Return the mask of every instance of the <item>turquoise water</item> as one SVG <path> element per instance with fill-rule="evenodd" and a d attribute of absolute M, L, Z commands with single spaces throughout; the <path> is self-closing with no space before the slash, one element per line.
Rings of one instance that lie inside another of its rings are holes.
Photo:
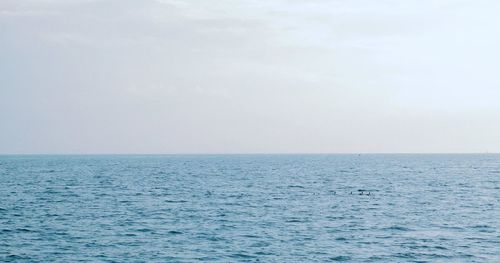
<path fill-rule="evenodd" d="M 0 262 L 74 262 L 78 261 L 121 262 L 316 262 L 339 261 L 372 262 L 500 262 L 500 155 L 240 155 L 172 156 L 167 155 L 119 156 L 0 156 Z"/>

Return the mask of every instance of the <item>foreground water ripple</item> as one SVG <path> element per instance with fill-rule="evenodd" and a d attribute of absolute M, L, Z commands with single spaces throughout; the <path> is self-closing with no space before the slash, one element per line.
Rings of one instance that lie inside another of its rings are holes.
<path fill-rule="evenodd" d="M 500 262 L 500 155 L 220 155 L 56 156 L 0 156 L 0 262 L 73 262 L 77 261 L 128 262 L 314 262 L 340 261 L 367 262 Z"/>

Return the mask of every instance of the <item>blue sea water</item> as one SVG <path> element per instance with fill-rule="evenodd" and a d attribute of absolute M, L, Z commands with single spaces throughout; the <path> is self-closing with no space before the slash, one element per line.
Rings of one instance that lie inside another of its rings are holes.
<path fill-rule="evenodd" d="M 500 262 L 500 155 L 221 155 L 53 156 L 0 156 L 0 261 L 7 262 L 313 262 L 344 261 L 365 262 Z"/>

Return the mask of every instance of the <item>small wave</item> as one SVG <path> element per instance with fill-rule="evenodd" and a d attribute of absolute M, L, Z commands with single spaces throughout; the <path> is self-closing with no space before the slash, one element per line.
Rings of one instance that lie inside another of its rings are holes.
<path fill-rule="evenodd" d="M 249 238 L 260 238 L 260 236 L 248 234 L 244 234 L 246 235 L 242 235 L 242 237 Z"/>
<path fill-rule="evenodd" d="M 351 260 L 351 257 L 349 256 L 338 256 L 330 258 L 331 260 L 336 261 L 347 261 Z"/>
<path fill-rule="evenodd" d="M 447 259 L 451 259 L 452 257 L 448 255 L 439 254 L 435 253 L 431 253 L 433 254 L 424 254 L 427 256 L 434 258 Z"/>
<path fill-rule="evenodd" d="M 22 232 L 26 233 L 30 232 L 34 232 L 35 231 L 25 228 L 18 228 L 14 231 L 18 232 Z"/>
<path fill-rule="evenodd" d="M 184 200 L 165 200 L 165 202 L 170 203 L 185 203 L 188 201 Z"/>
<path fill-rule="evenodd" d="M 289 219 L 288 219 L 284 222 L 291 223 L 301 223 L 306 221 L 298 218 L 291 218 Z"/>
<path fill-rule="evenodd" d="M 138 229 L 135 231 L 140 232 L 153 232 L 153 230 L 149 228 L 140 228 L 142 229 Z"/>
<path fill-rule="evenodd" d="M 273 255 L 275 254 L 271 252 L 259 251 L 255 253 L 256 255 L 263 256 Z"/>
<path fill-rule="evenodd" d="M 256 242 L 250 245 L 250 247 L 266 247 L 270 246 L 270 243 L 265 241 L 260 241 Z"/>
<path fill-rule="evenodd" d="M 440 250 L 448 250 L 448 248 L 441 246 L 434 246 L 433 248 Z"/>
<path fill-rule="evenodd" d="M 410 259 L 414 259 L 416 258 L 416 254 L 414 253 L 397 253 L 393 256 L 400 258 Z"/>
<path fill-rule="evenodd" d="M 404 231 L 410 231 L 412 230 L 406 227 L 400 226 L 392 226 L 390 227 L 384 228 L 384 230 L 389 230 Z"/>
<path fill-rule="evenodd" d="M 490 226 L 488 225 L 476 225 L 472 226 L 472 228 L 477 229 L 481 229 L 490 228 Z"/>
<path fill-rule="evenodd" d="M 241 253 L 236 253 L 229 256 L 232 258 L 238 258 L 242 259 L 255 258 L 255 256 L 247 254 Z"/>
<path fill-rule="evenodd" d="M 28 258 L 18 255 L 14 254 L 10 254 L 12 255 L 8 255 L 7 258 L 10 260 L 19 260 L 28 259 Z"/>
<path fill-rule="evenodd" d="M 495 229 L 488 225 L 476 225 L 471 227 L 472 229 L 476 229 L 478 232 L 485 233 L 491 233 L 495 232 Z"/>
<path fill-rule="evenodd" d="M 215 242 L 218 241 L 223 241 L 224 239 L 220 237 L 212 236 L 208 236 L 204 238 L 207 240 Z"/>

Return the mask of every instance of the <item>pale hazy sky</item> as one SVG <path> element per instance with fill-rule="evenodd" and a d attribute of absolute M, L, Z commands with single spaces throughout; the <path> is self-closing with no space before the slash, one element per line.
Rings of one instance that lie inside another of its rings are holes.
<path fill-rule="evenodd" d="M 248 0 L 0 0 L 0 153 L 217 153 L 318 152 L 347 153 L 370 152 L 500 152 L 500 1 L 494 0 L 268 0 L 264 1 Z"/>

